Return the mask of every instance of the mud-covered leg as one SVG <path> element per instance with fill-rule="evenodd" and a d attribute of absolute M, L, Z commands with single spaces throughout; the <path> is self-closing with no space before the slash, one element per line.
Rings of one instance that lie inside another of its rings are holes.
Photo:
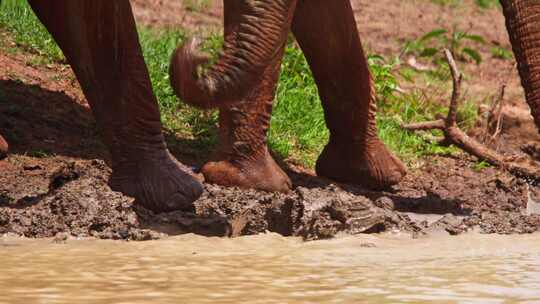
<path fill-rule="evenodd" d="M 202 186 L 183 170 L 183 166 L 169 153 L 164 140 L 157 101 L 153 93 L 147 69 L 141 51 L 131 7 L 128 0 L 68 0 L 46 1 L 30 0 L 32 7 L 59 45 L 73 69 L 91 106 L 103 139 L 111 151 L 113 172 L 110 182 L 112 188 L 136 198 L 137 202 L 154 211 L 165 211 L 189 208 L 191 204 L 202 192 Z"/>
<path fill-rule="evenodd" d="M 222 108 L 220 112 L 220 144 L 218 150 L 214 155 L 214 160 L 206 164 L 202 170 L 207 182 L 230 186 L 237 186 L 245 188 L 253 188 L 268 191 L 288 191 L 291 187 L 291 180 L 276 163 L 270 154 L 267 147 L 267 132 L 269 127 L 276 86 L 279 75 L 281 59 L 283 55 L 283 47 L 281 47 L 274 60 L 265 70 L 261 78 L 246 97 L 245 102 L 229 108 Z M 225 35 L 233 35 L 237 33 L 236 28 L 239 24 L 239 1 L 225 1 Z"/>
<path fill-rule="evenodd" d="M 383 188 L 398 183 L 406 173 L 404 165 L 386 147 L 377 136 L 375 94 L 350 2 L 349 0 L 303 0 L 298 3 L 293 23 L 293 31 L 312 69 L 324 107 L 326 121 L 330 131 L 330 140 L 317 162 L 316 170 L 318 174 L 338 181 L 359 184 L 373 188 Z"/>

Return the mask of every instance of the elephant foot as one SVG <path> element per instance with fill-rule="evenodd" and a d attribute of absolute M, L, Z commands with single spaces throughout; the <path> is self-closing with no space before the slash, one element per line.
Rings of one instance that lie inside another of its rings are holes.
<path fill-rule="evenodd" d="M 325 148 L 318 160 L 316 166 L 316 171 L 318 175 L 340 182 L 360 185 L 372 189 L 379 190 L 387 188 L 400 182 L 407 173 L 405 165 L 395 156 L 391 153 L 385 145 L 377 138 L 370 141 L 366 149 L 354 149 L 352 145 L 343 144 L 339 145 L 330 143 Z M 358 151 L 365 151 L 359 153 Z"/>
<path fill-rule="evenodd" d="M 287 175 L 277 164 L 270 154 L 266 151 L 263 155 L 254 159 L 243 159 L 240 161 L 236 160 L 232 161 L 227 158 L 227 160 L 219 160 L 210 162 L 204 165 L 202 169 L 206 182 L 231 187 L 236 186 L 242 188 L 248 188 L 271 192 L 287 192 L 292 188 L 292 183 Z"/>
<path fill-rule="evenodd" d="M 2 159 L 6 157 L 9 149 L 9 146 L 6 140 L 0 135 L 0 159 Z"/>
<path fill-rule="evenodd" d="M 189 210 L 193 208 L 192 203 L 199 198 L 203 190 L 201 183 L 193 176 L 189 174 L 188 168 L 179 162 L 166 150 L 159 152 L 151 157 L 145 157 L 138 155 L 137 161 L 125 161 L 118 165 L 113 167 L 113 172 L 109 182 L 111 189 L 135 198 L 136 203 L 155 212 L 167 212 L 179 210 Z"/>

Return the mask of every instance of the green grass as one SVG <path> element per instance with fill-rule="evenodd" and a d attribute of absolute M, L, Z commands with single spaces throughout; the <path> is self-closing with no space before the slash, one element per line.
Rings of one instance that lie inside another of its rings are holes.
<path fill-rule="evenodd" d="M 488 9 L 493 8 L 495 7 L 500 8 L 500 4 L 499 0 L 475 0 L 475 4 L 482 9 Z M 463 5 L 463 0 L 430 0 L 434 3 L 445 6 L 456 7 Z"/>
<path fill-rule="evenodd" d="M 302 52 L 291 42 L 287 48 L 282 66 L 283 71 L 280 77 L 276 101 L 269 134 L 269 146 L 281 156 L 306 166 L 312 166 L 328 139 L 328 131 L 325 125 L 324 115 L 317 89 L 306 61 Z M 185 40 L 188 35 L 180 30 L 158 31 L 140 27 L 139 32 L 144 55 L 149 69 L 153 87 L 158 99 L 165 128 L 185 147 L 186 143 L 191 148 L 205 156 L 217 143 L 217 129 L 218 113 L 214 111 L 201 111 L 181 103 L 174 94 L 169 84 L 168 69 L 170 55 L 178 44 Z M 379 56 L 370 56 L 369 62 L 379 94 L 378 102 L 380 111 L 378 121 L 380 135 L 390 148 L 407 161 L 413 161 L 426 154 L 452 152 L 453 150 L 427 143 L 421 136 L 404 132 L 400 127 L 400 122 L 420 121 L 434 118 L 437 113 L 445 113 L 446 109 L 417 90 L 410 93 L 397 93 L 398 82 L 394 63 Z M 56 45 L 29 9 L 25 1 L 19 0 L 4 0 L 0 12 L 0 27 L 8 31 L 20 48 L 38 55 L 48 60 L 56 62 L 63 60 L 63 56 Z M 219 36 L 212 36 L 207 39 L 206 49 L 215 55 L 223 42 Z M 466 111 L 461 115 L 469 119 L 475 115 Z"/>
<path fill-rule="evenodd" d="M 183 4 L 186 8 L 187 10 L 194 11 L 196 12 L 201 11 L 209 7 L 211 3 L 209 0 L 183 0 Z"/>
<path fill-rule="evenodd" d="M 18 0 L 2 0 L 0 11 L 0 26 L 9 28 L 10 33 L 18 47 L 32 53 L 40 56 L 48 61 L 60 61 L 64 60 L 63 54 L 49 34 L 36 17 L 26 1 Z"/>
<path fill-rule="evenodd" d="M 501 5 L 499 0 L 475 0 L 476 4 L 480 7 L 484 9 L 488 9 L 493 7 L 497 7 L 500 8 L 501 6 Z"/>

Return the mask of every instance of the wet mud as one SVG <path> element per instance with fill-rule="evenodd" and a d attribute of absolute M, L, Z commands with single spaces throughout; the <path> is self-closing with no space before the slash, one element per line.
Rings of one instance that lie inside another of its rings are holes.
<path fill-rule="evenodd" d="M 0 234 L 10 234 L 34 238 L 55 237 L 60 241 L 70 236 L 130 240 L 147 240 L 188 233 L 228 237 L 273 232 L 286 236 L 297 236 L 307 240 L 322 239 L 351 234 L 385 232 L 408 233 L 415 237 L 431 235 L 457 235 L 473 230 L 485 233 L 516 234 L 530 233 L 540 230 L 540 215 L 530 211 L 540 210 L 540 188 L 498 169 L 482 166 L 467 156 L 429 156 L 422 160 L 421 166 L 414 168 L 401 184 L 386 192 L 374 192 L 350 185 L 339 185 L 315 176 L 310 172 L 285 164 L 295 186 L 289 194 L 277 194 L 207 185 L 202 197 L 195 203 L 192 211 L 155 214 L 135 204 L 132 199 L 110 189 L 107 184 L 110 173 L 107 154 L 99 139 L 91 113 L 69 68 L 62 64 L 30 65 L 28 53 L 8 54 L 0 54 L 0 102 L 0 132 L 10 144 L 11 155 L 0 161 Z M 505 113 L 505 129 L 492 147 L 510 156 L 522 151 L 539 160 L 538 135 L 529 113 L 525 111 L 518 78 L 515 74 L 511 83 L 510 105 Z M 169 20 L 175 25 L 178 15 L 171 1 L 134 1 L 136 13 L 142 23 L 161 27 L 160 20 Z M 397 46 L 385 46 L 381 43 L 403 32 L 403 25 L 396 26 L 396 32 L 378 32 L 377 27 L 387 28 L 387 23 L 377 23 L 370 19 L 368 23 L 376 28 L 365 35 L 369 43 L 376 47 L 392 50 Z M 194 17 L 181 19 L 199 29 L 219 24 L 221 7 L 213 6 L 203 19 L 202 12 L 193 12 Z M 485 78 L 478 79 L 484 85 L 477 90 L 497 91 L 500 68 L 493 69 L 491 62 L 496 60 L 489 57 L 490 63 L 482 66 Z M 202 165 L 201 160 L 173 146 L 172 151 L 182 162 L 194 166 Z M 483 14 L 487 28 L 492 32 L 492 17 Z M 380 4 L 361 1 L 366 10 Z M 422 19 L 422 29 L 412 28 L 410 33 L 422 33 L 425 26 Z M 475 137 L 481 138 L 486 127 L 480 126 Z M 503 33 L 504 26 L 499 15 L 499 34 Z M 403 12 L 399 8 L 397 2 L 393 3 L 394 11 Z M 165 12 L 170 12 L 170 19 L 162 17 Z M 491 37 L 501 42 L 507 37 Z M 417 11 L 414 4 L 407 11 Z M 1 36 L 9 45 L 9 37 Z M 391 7 L 384 10 L 393 13 Z M 505 62 L 498 65 L 513 65 Z"/>
<path fill-rule="evenodd" d="M 375 207 L 366 197 L 343 193 L 334 186 L 312 189 L 300 187 L 289 194 L 275 194 L 206 185 L 205 194 L 195 203 L 193 212 L 178 212 L 155 214 L 133 203 L 132 199 L 109 189 L 107 182 L 110 171 L 104 162 L 98 160 L 82 161 L 69 160 L 61 157 L 40 160 L 19 156 L 9 158 L 1 163 L 3 173 L 0 177 L 0 233 L 8 233 L 30 237 L 51 237 L 66 234 L 71 236 L 142 240 L 186 233 L 194 233 L 210 236 L 236 236 L 262 233 L 269 231 L 288 236 L 301 236 L 307 239 L 330 238 L 341 232 L 352 233 L 365 232 L 385 222 L 384 212 Z"/>
<path fill-rule="evenodd" d="M 135 204 L 131 198 L 110 190 L 107 184 L 110 170 L 102 160 L 78 160 L 61 157 L 38 159 L 25 156 L 11 156 L 0 163 L 2 174 L 0 178 L 0 234 L 11 234 L 34 238 L 66 236 L 132 240 L 147 240 L 188 233 L 228 237 L 273 232 L 286 236 L 298 236 L 308 240 L 332 238 L 341 235 L 381 232 L 405 232 L 417 237 L 434 234 L 456 235 L 475 229 L 485 233 L 532 233 L 540 229 L 540 215 L 524 215 L 530 188 L 523 181 L 489 168 L 478 172 L 469 168 L 465 159 L 455 159 L 454 169 L 448 170 L 448 159 L 436 158 L 417 175 L 408 177 L 406 181 L 392 192 L 371 192 L 352 186 L 338 185 L 310 175 L 290 172 L 297 187 L 287 195 L 207 185 L 203 196 L 195 202 L 193 211 L 155 214 Z"/>

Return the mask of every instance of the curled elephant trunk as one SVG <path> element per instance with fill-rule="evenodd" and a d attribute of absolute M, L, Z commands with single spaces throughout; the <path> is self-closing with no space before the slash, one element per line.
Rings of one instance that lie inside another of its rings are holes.
<path fill-rule="evenodd" d="M 527 101 L 531 108 L 531 113 L 540 132 L 540 1 L 524 0 L 501 0 L 508 30 L 511 41 L 518 65 L 518 68 L 526 96 Z"/>
<path fill-rule="evenodd" d="M 216 63 L 200 74 L 198 67 L 209 61 L 207 57 L 198 52 L 198 40 L 190 40 L 175 51 L 171 59 L 170 71 L 170 81 L 175 92 L 184 102 L 198 107 L 207 108 L 226 106 L 243 99 L 250 89 L 260 78 L 264 70 L 279 54 L 280 48 L 286 41 L 297 0 L 224 0 L 236 2 L 228 7 L 234 7 L 239 12 L 230 12 L 237 15 L 240 21 L 234 33 L 226 35 L 222 52 Z"/>

